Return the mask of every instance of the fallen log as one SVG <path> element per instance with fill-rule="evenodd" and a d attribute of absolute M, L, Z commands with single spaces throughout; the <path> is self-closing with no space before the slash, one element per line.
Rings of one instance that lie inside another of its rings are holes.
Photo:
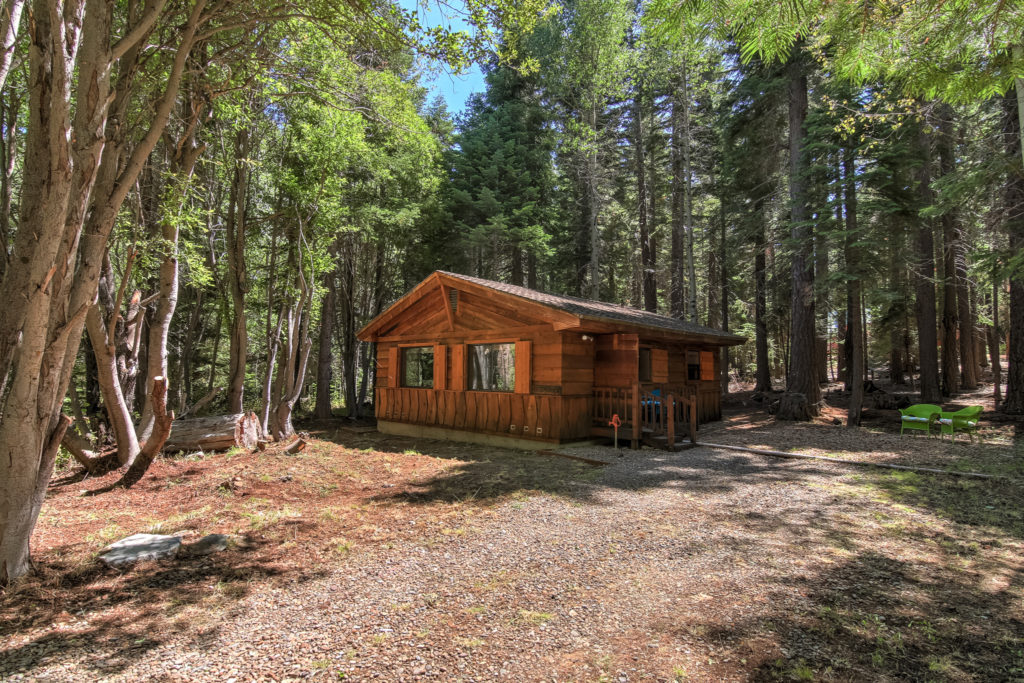
<path fill-rule="evenodd" d="M 212 416 L 174 421 L 170 434 L 162 450 L 168 452 L 201 450 L 206 451 L 226 450 L 237 446 L 249 450 L 256 447 L 258 442 L 263 435 L 259 420 L 254 412 L 229 415 Z"/>

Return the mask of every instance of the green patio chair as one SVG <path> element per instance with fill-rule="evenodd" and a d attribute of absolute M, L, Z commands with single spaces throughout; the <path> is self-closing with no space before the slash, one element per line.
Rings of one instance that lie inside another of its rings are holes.
<path fill-rule="evenodd" d="M 966 433 L 973 443 L 974 435 L 978 433 L 978 426 L 983 408 L 982 406 L 970 406 L 955 412 L 942 412 L 938 420 L 940 428 L 940 438 L 948 434 L 954 442 L 956 433 Z"/>
<path fill-rule="evenodd" d="M 904 409 L 900 409 L 901 417 L 901 428 L 900 435 L 903 435 L 904 430 L 914 430 L 923 431 L 930 435 L 931 426 L 938 421 L 941 411 L 941 407 L 933 404 L 916 404 Z"/>

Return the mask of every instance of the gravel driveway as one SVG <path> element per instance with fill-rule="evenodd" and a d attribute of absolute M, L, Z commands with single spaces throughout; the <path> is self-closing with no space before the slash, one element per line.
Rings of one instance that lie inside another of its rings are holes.
<path fill-rule="evenodd" d="M 883 499 L 866 487 L 865 475 L 826 464 L 770 460 L 758 456 L 700 448 L 674 453 L 646 449 L 616 457 L 612 449 L 595 447 L 571 452 L 611 462 L 574 481 L 568 495 L 528 495 L 485 509 L 443 534 L 358 549 L 297 579 L 256 585 L 227 610 L 198 618 L 189 630 L 132 647 L 99 639 L 47 635 L 30 644 L 8 641 L 6 674 L 24 670 L 30 678 L 141 680 L 600 680 L 897 679 L 936 669 L 933 662 L 949 637 L 970 645 L 972 623 L 946 624 L 944 599 L 969 600 L 978 610 L 990 605 L 984 631 L 972 635 L 1009 667 L 1016 665 L 998 646 L 1021 625 L 1019 540 L 1007 537 L 989 551 L 983 545 L 993 532 L 947 521 L 933 511 Z M 972 564 L 953 567 L 941 591 L 932 587 L 948 570 L 934 559 L 939 536 L 961 543 L 983 543 Z M 947 662 L 951 679 L 974 680 L 972 648 L 965 659 Z M 887 531 L 895 510 L 903 512 L 898 538 Z M 884 645 L 896 630 L 900 647 Z M 913 626 L 923 619 L 931 632 Z"/>

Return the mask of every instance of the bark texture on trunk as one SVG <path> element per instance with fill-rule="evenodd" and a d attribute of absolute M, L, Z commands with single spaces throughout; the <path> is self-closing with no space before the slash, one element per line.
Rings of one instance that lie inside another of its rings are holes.
<path fill-rule="evenodd" d="M 166 377 L 155 377 L 152 382 L 151 399 L 153 418 L 153 425 L 150 435 L 141 448 L 139 453 L 120 480 L 112 486 L 129 488 L 142 478 L 158 453 L 160 453 L 171 432 L 175 413 L 166 411 L 167 385 Z"/>
<path fill-rule="evenodd" d="M 599 213 L 600 198 L 598 184 L 599 162 L 597 150 L 592 142 L 585 155 L 586 176 L 585 181 L 587 209 L 585 213 L 589 235 L 589 281 L 588 296 L 592 299 L 600 299 L 600 267 L 601 247 Z M 587 106 L 586 122 L 591 132 L 596 136 L 598 131 L 597 118 L 597 110 L 598 106 L 596 102 L 590 102 Z"/>
<path fill-rule="evenodd" d="M 987 333 L 993 377 L 993 392 L 994 404 L 997 409 L 1002 400 L 1002 367 L 1000 351 L 1000 328 L 999 305 L 999 281 L 994 276 L 993 281 L 991 298 L 992 304 L 992 325 L 988 326 Z"/>
<path fill-rule="evenodd" d="M 244 254 L 247 217 L 247 205 L 249 174 L 247 158 L 250 144 L 250 132 L 243 128 L 236 135 L 234 143 L 235 165 L 226 228 L 228 267 L 228 283 L 232 304 L 229 353 L 228 410 L 235 413 L 242 413 L 243 405 L 248 342 L 245 308 L 245 296 L 248 290 L 247 274 Z"/>
<path fill-rule="evenodd" d="M 769 352 L 767 314 L 767 239 L 765 226 L 767 221 L 764 211 L 764 201 L 760 200 L 756 203 L 754 212 L 758 223 L 757 242 L 755 249 L 754 277 L 755 281 L 755 357 L 756 369 L 755 392 L 772 391 Z"/>
<path fill-rule="evenodd" d="M 820 393 L 815 361 L 816 353 L 814 276 L 813 269 L 813 231 L 809 222 L 807 209 L 806 150 L 806 135 L 805 126 L 808 104 L 808 87 L 799 52 L 795 52 L 787 67 L 789 85 L 789 122 L 791 233 L 794 249 L 792 260 L 792 309 L 787 392 L 805 396 L 808 414 L 816 414 Z M 794 418 L 799 419 L 806 413 L 793 411 Z"/>
<path fill-rule="evenodd" d="M 1007 325 L 1009 334 L 1006 398 L 1002 409 L 1009 414 L 1024 414 L 1024 275 L 1019 269 L 1010 279 L 1010 317 Z M 1009 246 L 1012 253 L 1024 253 L 1024 167 L 1012 162 L 1007 179 L 1004 194 L 1004 223 L 1009 239 Z M 1016 108 L 1019 98 L 1024 98 L 1024 93 L 1017 91 L 1016 96 L 1011 92 L 1004 96 L 1004 137 L 1008 160 L 1019 160 L 1024 154 L 1019 116 Z"/>
<path fill-rule="evenodd" d="M 326 285 L 326 292 L 321 303 L 319 340 L 317 364 L 317 377 L 315 415 L 320 419 L 329 419 L 332 415 L 332 407 L 333 357 L 332 350 L 335 309 L 336 289 L 333 285 L 333 275 L 328 275 Z"/>
<path fill-rule="evenodd" d="M 958 295 L 963 283 L 962 277 L 967 273 L 961 271 L 963 249 L 957 217 L 952 210 L 947 210 L 941 217 L 943 242 L 942 249 L 942 287 L 943 299 L 941 324 L 942 338 L 941 391 L 947 396 L 956 392 L 960 385 L 960 374 L 958 368 L 958 357 L 964 360 L 964 387 L 975 380 L 968 380 L 969 354 L 965 354 L 962 347 L 958 350 L 957 331 L 963 327 L 960 318 L 962 309 L 958 303 Z M 938 106 L 938 136 L 937 143 L 940 176 L 952 175 L 954 169 L 953 110 L 947 106 Z"/>
<path fill-rule="evenodd" d="M 277 368 L 271 389 L 270 435 L 276 440 L 281 440 L 294 434 L 292 419 L 293 409 L 301 394 L 304 385 L 312 343 L 309 332 L 313 301 L 313 288 L 303 268 L 303 253 L 301 247 L 304 241 L 301 217 L 297 219 L 296 230 L 289 237 L 290 246 L 287 271 L 294 276 L 298 297 L 292 296 L 281 302 L 281 319 L 283 323 L 283 337 L 279 339 Z M 310 277 L 312 277 L 312 263 L 310 263 Z"/>
<path fill-rule="evenodd" d="M 844 256 L 849 276 L 847 283 L 847 297 L 849 302 L 848 323 L 846 338 L 851 352 L 850 365 L 850 376 L 851 394 L 848 410 L 847 427 L 855 427 L 860 424 L 864 397 L 864 364 L 863 341 L 861 325 L 862 307 L 861 256 L 856 244 L 859 237 L 854 153 L 846 149 L 843 161 L 845 218 Z"/>
<path fill-rule="evenodd" d="M 657 312 L 657 293 L 655 263 L 655 256 L 648 221 L 648 185 L 645 155 L 645 139 L 643 126 L 644 108 L 644 92 L 642 82 L 634 99 L 634 122 L 635 132 L 634 145 L 636 157 L 637 216 L 638 226 L 637 240 L 639 244 L 640 260 L 640 279 L 643 307 L 646 311 Z"/>
<path fill-rule="evenodd" d="M 685 222 L 684 211 L 683 146 L 689 143 L 684 139 L 686 132 L 683 123 L 683 108 L 687 105 L 681 84 L 677 83 L 672 89 L 671 130 L 671 234 L 669 307 L 671 315 L 676 318 L 682 319 L 685 313 L 684 304 L 684 258 L 683 253 Z"/>
<path fill-rule="evenodd" d="M 936 326 L 936 298 L 934 282 L 935 271 L 934 260 L 934 227 L 930 219 L 919 218 L 916 225 L 914 266 L 915 308 L 918 336 L 920 384 L 921 401 L 925 403 L 941 403 L 941 392 L 939 383 L 938 346 Z M 928 136 L 922 127 L 917 140 L 921 160 L 916 179 L 922 207 L 931 205 L 933 201 L 931 186 L 931 144 Z"/>

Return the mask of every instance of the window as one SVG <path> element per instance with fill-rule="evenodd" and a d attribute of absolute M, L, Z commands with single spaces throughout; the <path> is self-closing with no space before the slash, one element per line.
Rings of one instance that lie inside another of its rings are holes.
<path fill-rule="evenodd" d="M 501 344 L 483 344 L 467 346 L 468 364 L 469 390 L 480 391 L 489 391 L 512 392 L 515 387 L 515 343 L 503 343 Z"/>
<path fill-rule="evenodd" d="M 402 386 L 406 387 L 427 388 L 433 388 L 434 348 L 429 346 L 421 347 L 407 347 L 401 349 L 402 377 Z"/>
<path fill-rule="evenodd" d="M 700 354 L 696 351 L 687 351 L 687 376 L 688 380 L 700 380 L 701 376 Z"/>
<path fill-rule="evenodd" d="M 639 348 L 639 381 L 644 382 L 650 382 L 652 379 L 652 365 L 651 358 L 652 356 L 650 348 Z"/>

